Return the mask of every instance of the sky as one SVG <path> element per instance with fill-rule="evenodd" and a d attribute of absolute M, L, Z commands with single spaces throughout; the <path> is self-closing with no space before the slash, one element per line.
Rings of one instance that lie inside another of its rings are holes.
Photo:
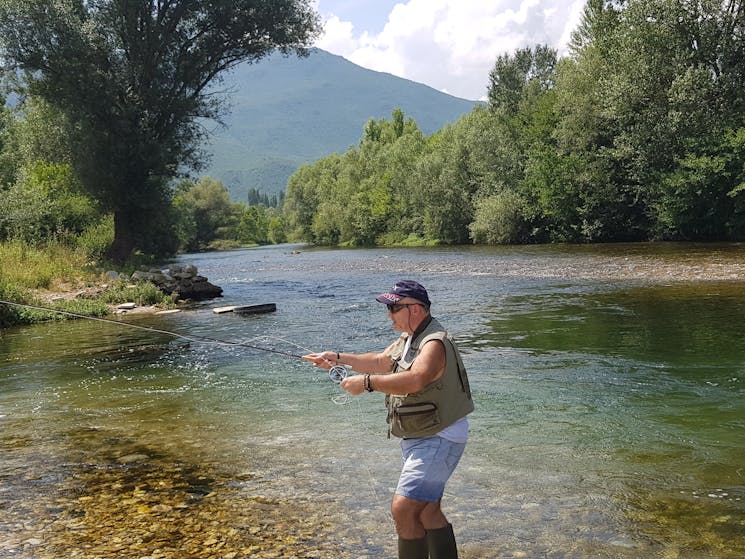
<path fill-rule="evenodd" d="M 324 34 L 314 46 L 345 58 L 362 67 L 391 74 L 424 84 L 455 96 L 472 100 L 486 99 L 489 74 L 499 54 L 512 54 L 520 48 L 546 44 L 564 55 L 572 31 L 577 27 L 586 0 L 315 0 L 315 5 L 324 23 Z"/>

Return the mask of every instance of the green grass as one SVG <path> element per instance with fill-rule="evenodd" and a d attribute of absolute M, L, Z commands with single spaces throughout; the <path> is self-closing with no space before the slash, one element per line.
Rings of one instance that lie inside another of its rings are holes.
<path fill-rule="evenodd" d="M 20 241 L 0 243 L 0 278 L 8 284 L 20 289 L 51 289 L 57 284 L 78 284 L 93 280 L 96 274 L 83 251 L 73 249 L 61 244 L 50 244 L 42 249 L 29 246 Z"/>
<path fill-rule="evenodd" d="M 132 301 L 141 306 L 156 305 L 167 307 L 175 306 L 173 299 L 148 282 L 129 283 L 117 281 L 97 297 L 67 299 L 47 303 L 39 296 L 39 292 L 67 291 L 101 283 L 100 269 L 87 259 L 85 251 L 74 249 L 61 244 L 50 244 L 43 248 L 35 248 L 16 241 L 0 243 L 0 300 L 61 310 L 75 314 L 100 317 L 108 314 L 108 305 Z M 71 317 L 60 313 L 0 304 L 0 328 L 16 325 L 26 325 L 52 320 L 62 320 Z"/>
<path fill-rule="evenodd" d="M 0 300 L 60 310 L 75 314 L 100 317 L 108 314 L 108 308 L 105 303 L 98 300 L 85 300 L 77 299 L 57 301 L 50 303 L 45 303 L 41 301 L 29 290 L 17 287 L 0 276 Z M 0 328 L 18 325 L 26 325 L 55 320 L 65 320 L 71 316 L 50 311 L 4 304 L 0 303 Z"/>
<path fill-rule="evenodd" d="M 126 282 L 117 282 L 112 285 L 97 298 L 104 303 L 115 304 L 129 302 L 133 302 L 140 306 L 155 305 L 170 307 L 175 305 L 174 299 L 170 296 L 165 294 L 157 288 L 154 284 L 147 282 L 128 283 Z"/>

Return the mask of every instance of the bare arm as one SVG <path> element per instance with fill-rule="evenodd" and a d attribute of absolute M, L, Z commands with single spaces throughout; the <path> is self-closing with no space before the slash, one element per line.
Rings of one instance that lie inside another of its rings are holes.
<path fill-rule="evenodd" d="M 418 392 L 431 383 L 439 379 L 444 373 L 446 361 L 445 349 L 443 343 L 438 340 L 432 340 L 422 347 L 412 366 L 409 370 L 388 374 L 376 374 L 370 378 L 370 385 L 374 390 L 390 394 L 408 394 Z M 342 381 L 341 387 L 355 395 L 364 392 L 364 377 L 360 375 L 348 377 Z M 359 371 L 363 372 L 376 373 L 379 371 Z"/>
<path fill-rule="evenodd" d="M 350 366 L 354 370 L 361 373 L 370 373 L 379 374 L 391 372 L 393 367 L 393 362 L 390 356 L 390 346 L 385 351 L 377 353 L 369 353 L 357 354 L 344 352 L 340 353 L 330 351 L 326 351 L 321 353 L 314 353 L 303 356 L 303 359 L 313 362 L 317 366 L 328 369 L 337 364 Z"/>

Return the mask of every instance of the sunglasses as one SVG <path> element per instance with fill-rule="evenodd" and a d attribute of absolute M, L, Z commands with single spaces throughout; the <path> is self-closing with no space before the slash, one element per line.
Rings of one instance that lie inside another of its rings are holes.
<path fill-rule="evenodd" d="M 386 306 L 388 310 L 391 314 L 395 314 L 402 310 L 403 308 L 411 306 L 415 306 L 418 304 L 387 304 Z"/>

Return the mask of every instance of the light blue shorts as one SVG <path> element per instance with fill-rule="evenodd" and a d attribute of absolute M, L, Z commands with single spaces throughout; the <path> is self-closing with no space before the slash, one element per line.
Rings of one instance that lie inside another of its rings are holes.
<path fill-rule="evenodd" d="M 402 453 L 402 470 L 395 493 L 411 499 L 429 502 L 438 502 L 443 496 L 445 486 L 458 463 L 465 449 L 465 443 L 456 443 L 438 436 L 423 438 L 403 439 L 401 443 Z"/>

